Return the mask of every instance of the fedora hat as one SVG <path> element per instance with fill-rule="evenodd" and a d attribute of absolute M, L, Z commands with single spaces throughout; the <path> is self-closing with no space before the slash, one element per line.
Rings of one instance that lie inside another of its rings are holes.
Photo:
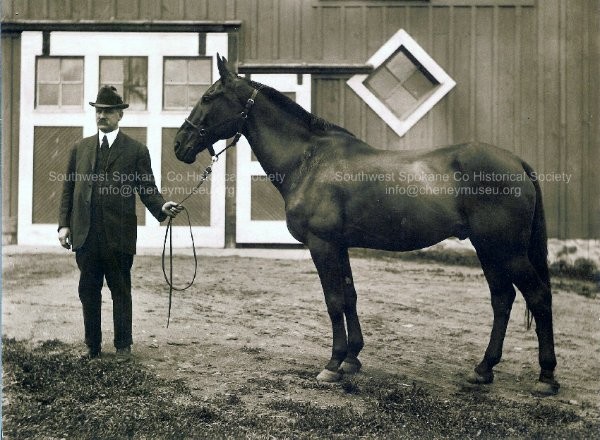
<path fill-rule="evenodd" d="M 100 88 L 97 97 L 96 102 L 89 102 L 90 105 L 97 108 L 107 108 L 124 109 L 129 107 L 129 104 L 123 103 L 123 98 L 117 93 L 117 89 L 113 86 L 105 85 Z"/>

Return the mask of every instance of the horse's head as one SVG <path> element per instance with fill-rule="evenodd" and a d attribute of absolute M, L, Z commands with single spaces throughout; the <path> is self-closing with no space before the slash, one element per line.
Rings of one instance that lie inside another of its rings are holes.
<path fill-rule="evenodd" d="M 244 87 L 248 87 L 246 82 L 230 71 L 226 59 L 217 55 L 217 61 L 220 79 L 211 86 L 196 104 L 190 114 L 178 131 L 175 138 L 174 147 L 176 157 L 181 161 L 188 163 L 193 163 L 198 153 L 208 149 L 213 154 L 212 145 L 219 140 L 232 137 L 239 131 L 246 114 L 246 101 L 238 96 L 235 90 Z"/>

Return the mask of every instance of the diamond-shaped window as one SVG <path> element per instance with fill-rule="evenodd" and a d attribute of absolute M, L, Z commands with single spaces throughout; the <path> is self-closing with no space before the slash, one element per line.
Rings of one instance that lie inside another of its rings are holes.
<path fill-rule="evenodd" d="M 403 30 L 401 29 L 380 48 L 367 62 L 374 66 L 374 71 L 368 75 L 358 74 L 349 79 L 347 83 L 399 136 L 403 135 L 455 86 L 456 82 Z"/>

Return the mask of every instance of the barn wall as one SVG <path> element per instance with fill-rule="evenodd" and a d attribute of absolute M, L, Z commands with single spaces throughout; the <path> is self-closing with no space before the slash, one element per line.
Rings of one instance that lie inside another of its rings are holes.
<path fill-rule="evenodd" d="M 600 182 L 598 173 L 600 142 L 598 135 L 598 105 L 600 94 L 596 80 L 600 58 L 598 1 L 578 1 L 546 0 L 533 7 L 364 7 L 367 28 L 376 39 L 366 38 L 372 52 L 399 27 L 405 28 L 457 82 L 457 87 L 401 139 L 345 85 L 346 77 L 335 79 L 323 76 L 315 79 L 315 109 L 323 116 L 346 127 L 373 145 L 391 149 L 413 149 L 474 140 L 488 142 L 515 152 L 542 173 L 566 173 L 572 177 L 569 183 L 542 183 L 549 235 L 561 238 L 596 238 L 600 236 Z M 347 12 L 340 12 L 338 23 L 349 16 Z M 342 29 L 356 29 L 347 23 Z M 369 26 L 369 22 L 382 24 Z"/>
<path fill-rule="evenodd" d="M 377 147 L 392 149 L 416 149 L 476 139 L 495 144 L 519 154 L 540 172 L 564 172 L 571 176 L 571 183 L 542 183 L 550 236 L 562 238 L 600 238 L 600 175 L 597 169 L 600 164 L 600 93 L 598 84 L 600 57 L 600 6 L 597 0 L 509 0 L 471 1 L 447 0 L 415 1 L 356 0 L 117 0 L 98 2 L 87 0 L 3 0 L 2 6 L 3 21 L 28 20 L 182 20 L 243 21 L 236 42 L 239 61 L 245 64 L 265 65 L 297 63 L 336 65 L 363 64 L 399 27 L 407 30 L 457 82 L 457 87 L 401 139 L 344 83 L 349 76 L 334 73 L 314 75 L 313 110 L 318 114 L 344 126 Z"/>

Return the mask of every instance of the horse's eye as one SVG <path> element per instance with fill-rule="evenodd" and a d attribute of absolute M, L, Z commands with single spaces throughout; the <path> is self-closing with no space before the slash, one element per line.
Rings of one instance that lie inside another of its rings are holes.
<path fill-rule="evenodd" d="M 202 97 L 202 102 L 205 103 L 209 102 L 210 100 L 210 96 L 206 95 Z"/>

